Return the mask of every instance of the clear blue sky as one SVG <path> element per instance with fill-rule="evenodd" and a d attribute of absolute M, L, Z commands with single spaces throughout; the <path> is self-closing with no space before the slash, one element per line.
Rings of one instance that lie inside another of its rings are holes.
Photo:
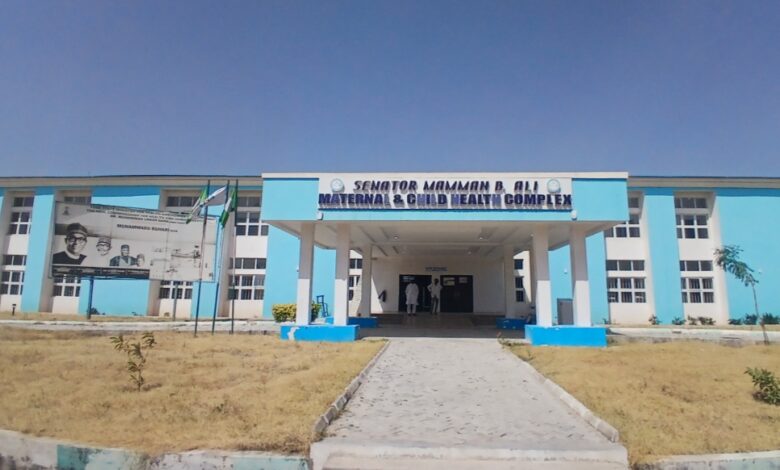
<path fill-rule="evenodd" d="M 717 175 L 780 176 L 780 1 L 479 1 L 189 1 L 55 1 L 3 0 L 0 4 L 0 175 L 67 175 L 197 173 L 253 174 L 282 171 L 549 171 L 620 170 L 636 175 Z"/>

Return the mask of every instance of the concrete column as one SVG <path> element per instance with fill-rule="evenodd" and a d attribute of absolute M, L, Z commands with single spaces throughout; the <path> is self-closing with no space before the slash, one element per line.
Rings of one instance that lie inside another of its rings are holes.
<path fill-rule="evenodd" d="M 571 276 L 572 283 L 574 324 L 578 326 L 591 326 L 590 297 L 587 261 L 586 242 L 584 229 L 574 226 L 571 231 L 570 240 Z"/>
<path fill-rule="evenodd" d="M 334 325 L 347 325 L 348 311 L 348 284 L 349 270 L 350 248 L 350 226 L 347 224 L 342 224 L 337 226 L 336 271 L 334 291 L 334 308 L 333 312 L 334 320 Z"/>
<path fill-rule="evenodd" d="M 514 258 L 515 252 L 514 247 L 508 245 L 504 247 L 504 268 L 505 302 L 505 314 L 507 318 L 517 318 L 517 310 L 515 304 L 515 281 Z"/>
<path fill-rule="evenodd" d="M 552 299 L 549 266 L 549 236 L 547 226 L 539 226 L 534 228 L 533 232 L 532 249 L 532 257 L 534 265 L 535 288 L 534 292 L 536 311 L 537 325 L 542 326 L 552 326 Z"/>
<path fill-rule="evenodd" d="M 314 240 L 314 233 L 315 227 L 313 223 L 302 223 L 300 237 L 300 251 L 298 272 L 297 293 L 296 318 L 296 324 L 301 325 L 308 325 L 310 321 L 311 298 L 312 292 L 313 252 Z"/>
<path fill-rule="evenodd" d="M 362 255 L 361 292 L 361 298 L 358 310 L 359 316 L 368 317 L 371 315 L 372 292 L 371 274 L 372 276 L 372 245 L 368 245 L 362 248 Z"/>

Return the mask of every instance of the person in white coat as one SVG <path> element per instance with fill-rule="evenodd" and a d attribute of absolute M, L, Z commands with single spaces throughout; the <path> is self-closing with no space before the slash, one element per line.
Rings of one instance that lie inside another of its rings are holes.
<path fill-rule="evenodd" d="M 436 315 L 434 314 L 440 313 L 440 298 L 442 287 L 439 283 L 439 278 L 433 280 L 433 283 L 427 286 L 427 288 L 431 295 L 431 304 L 432 308 L 430 313 Z"/>
<path fill-rule="evenodd" d="M 407 313 L 412 316 L 416 316 L 416 310 L 418 302 L 419 293 L 419 289 L 416 283 L 413 282 L 408 284 L 405 289 L 406 303 Z"/>

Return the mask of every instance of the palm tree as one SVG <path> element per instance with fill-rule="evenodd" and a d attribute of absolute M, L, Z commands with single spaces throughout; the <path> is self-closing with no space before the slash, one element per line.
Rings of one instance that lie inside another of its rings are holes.
<path fill-rule="evenodd" d="M 763 331 L 765 344 L 769 344 L 768 338 L 763 319 L 759 312 L 756 289 L 756 285 L 759 281 L 754 275 L 754 270 L 743 261 L 740 255 L 742 251 L 741 247 L 734 245 L 726 245 L 715 250 L 715 261 L 718 266 L 730 273 L 747 287 L 751 287 L 754 301 L 755 313 L 759 323 Z"/>

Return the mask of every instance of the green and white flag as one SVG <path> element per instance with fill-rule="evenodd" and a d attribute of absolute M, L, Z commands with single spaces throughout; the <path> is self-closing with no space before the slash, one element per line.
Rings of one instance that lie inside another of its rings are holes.
<path fill-rule="evenodd" d="M 190 223 L 199 213 L 203 205 L 207 198 L 207 190 L 208 189 L 204 188 L 193 206 L 190 211 L 187 218 L 186 223 Z"/>
<path fill-rule="evenodd" d="M 237 205 L 237 191 L 234 187 L 230 192 L 230 196 L 226 199 L 224 204 L 223 211 L 220 217 L 220 224 L 223 229 L 230 217 L 230 213 L 235 212 Z"/>

